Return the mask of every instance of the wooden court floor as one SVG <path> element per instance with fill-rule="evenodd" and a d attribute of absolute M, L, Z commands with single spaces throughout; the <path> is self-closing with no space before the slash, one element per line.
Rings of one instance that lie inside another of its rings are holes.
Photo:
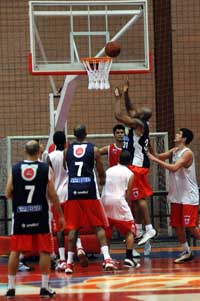
<path fill-rule="evenodd" d="M 128 269 L 121 266 L 120 270 L 113 272 L 102 272 L 100 257 L 95 259 L 91 259 L 87 268 L 82 268 L 79 263 L 76 263 L 74 272 L 71 276 L 64 273 L 51 272 L 51 286 L 55 289 L 57 293 L 53 300 L 64 301 L 172 301 L 186 301 L 184 300 L 196 301 L 200 301 L 200 247 L 194 247 L 194 260 L 180 264 L 174 264 L 173 260 L 178 254 L 178 249 L 156 249 L 151 253 L 151 257 L 141 257 L 141 267 L 137 269 Z M 40 276 L 37 263 L 33 263 L 34 268 L 34 272 L 19 272 L 17 278 L 16 301 L 35 301 L 39 300 Z M 7 257 L 0 257 L 0 301 L 6 300 L 4 296 L 7 285 Z M 112 256 L 116 259 L 122 262 L 123 256 L 122 251 L 115 250 Z"/>

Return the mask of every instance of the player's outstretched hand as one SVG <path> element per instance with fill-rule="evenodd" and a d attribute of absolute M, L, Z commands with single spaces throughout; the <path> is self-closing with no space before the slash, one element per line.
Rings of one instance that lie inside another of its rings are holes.
<path fill-rule="evenodd" d="M 120 87 L 116 87 L 114 90 L 114 94 L 116 98 L 119 97 L 121 97 L 122 93 L 120 89 L 118 88 Z"/>
<path fill-rule="evenodd" d="M 129 82 L 128 78 L 125 84 L 124 83 L 123 91 L 126 92 L 128 91 L 129 87 Z"/>

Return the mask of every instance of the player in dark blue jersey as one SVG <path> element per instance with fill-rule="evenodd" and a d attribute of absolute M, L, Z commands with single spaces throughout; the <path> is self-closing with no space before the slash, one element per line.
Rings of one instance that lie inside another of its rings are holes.
<path fill-rule="evenodd" d="M 142 238 L 139 242 L 139 245 L 143 244 L 150 239 L 156 235 L 156 231 L 152 226 L 147 202 L 146 202 L 145 198 L 149 196 L 153 193 L 151 188 L 148 182 L 147 177 L 150 165 L 147 153 L 150 146 L 149 135 L 149 127 L 148 123 L 152 113 L 151 109 L 144 107 L 136 109 L 134 103 L 129 97 L 129 84 L 128 80 L 124 87 L 124 96 L 126 112 L 122 112 L 120 106 L 120 102 L 122 94 L 118 87 L 115 90 L 115 116 L 117 120 L 123 123 L 129 127 L 128 141 L 126 141 L 125 147 L 131 152 L 132 156 L 132 164 L 130 168 L 135 174 L 133 186 L 132 196 L 134 208 L 134 213 L 137 222 L 137 226 L 140 230 L 143 221 L 145 225 L 145 232 Z"/>
<path fill-rule="evenodd" d="M 54 296 L 55 292 L 49 288 L 48 282 L 50 267 L 50 254 L 53 248 L 53 240 L 50 225 L 49 204 L 46 196 L 48 191 L 48 197 L 55 207 L 59 216 L 59 221 L 61 229 L 65 229 L 65 222 L 63 213 L 59 203 L 59 200 L 54 188 L 52 171 L 47 164 L 38 161 L 39 149 L 39 145 L 37 141 L 33 140 L 28 142 L 25 147 L 26 153 L 26 160 L 20 162 L 13 166 L 11 175 L 9 176 L 6 187 L 6 196 L 8 199 L 12 199 L 12 232 L 10 246 L 11 251 L 8 264 L 8 289 L 6 295 L 7 298 L 11 298 L 15 297 L 15 281 L 19 259 L 19 254 L 34 251 L 40 252 L 40 268 L 42 276 L 42 285 L 40 291 L 40 297 L 46 298 Z"/>
<path fill-rule="evenodd" d="M 85 125 L 77 125 L 74 130 L 74 134 L 76 138 L 76 141 L 70 144 L 66 152 L 66 163 L 68 171 L 69 180 L 68 181 L 68 200 L 65 208 L 66 210 L 65 215 L 67 224 L 66 227 L 69 231 L 68 238 L 68 256 L 66 273 L 73 273 L 73 260 L 75 243 L 78 235 L 78 231 L 86 226 L 94 229 L 101 245 L 101 251 L 104 257 L 106 270 L 111 270 L 116 269 L 110 256 L 104 228 L 108 226 L 108 221 L 105 215 L 102 204 L 99 200 L 99 196 L 94 168 L 97 170 L 100 184 L 103 185 L 105 182 L 105 174 L 99 150 L 93 144 L 86 141 L 87 132 Z"/>

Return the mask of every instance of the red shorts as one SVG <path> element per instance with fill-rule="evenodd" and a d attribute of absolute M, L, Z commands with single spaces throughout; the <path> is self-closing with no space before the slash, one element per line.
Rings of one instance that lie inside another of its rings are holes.
<path fill-rule="evenodd" d="M 96 199 L 88 200 L 69 200 L 66 202 L 64 216 L 65 214 L 66 224 L 66 230 L 68 231 L 74 229 L 82 229 L 86 228 L 90 229 L 97 226 L 101 226 L 101 227 L 105 228 L 109 226 L 108 220 L 105 213 L 104 209 L 100 201 Z"/>
<path fill-rule="evenodd" d="M 197 225 L 198 213 L 198 205 L 186 205 L 174 203 L 171 203 L 171 210 L 170 223 L 172 227 L 194 227 Z"/>
<path fill-rule="evenodd" d="M 122 221 L 109 218 L 108 219 L 110 226 L 110 228 L 106 229 L 106 236 L 110 238 L 112 234 L 112 228 L 114 227 L 125 237 L 128 232 L 132 232 L 135 237 L 136 233 L 136 229 L 135 222 L 133 220 L 129 221 Z"/>
<path fill-rule="evenodd" d="M 131 198 L 133 201 L 143 199 L 152 195 L 153 193 L 152 189 L 148 181 L 147 177 L 149 172 L 149 168 L 138 167 L 133 165 L 129 165 L 128 168 L 134 173 L 134 177 L 132 189 L 131 194 Z"/>
<path fill-rule="evenodd" d="M 23 253 L 28 252 L 40 253 L 43 252 L 48 253 L 52 253 L 54 249 L 53 238 L 52 234 L 50 233 L 45 233 L 43 234 L 39 234 L 25 235 L 27 234 L 19 235 L 11 235 L 10 247 L 10 251 L 23 252 Z"/>
<path fill-rule="evenodd" d="M 52 222 L 51 220 L 52 226 L 52 230 L 54 234 L 58 232 L 60 229 L 59 223 L 58 220 L 59 222 L 59 217 L 56 210 L 55 209 L 53 205 L 51 206 L 52 216 Z M 60 204 L 63 212 L 64 214 L 65 208 L 66 201 L 61 203 Z"/>

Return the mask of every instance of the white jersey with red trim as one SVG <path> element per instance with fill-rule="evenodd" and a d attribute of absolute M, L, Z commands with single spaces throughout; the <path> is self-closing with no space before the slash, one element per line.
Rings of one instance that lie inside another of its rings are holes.
<path fill-rule="evenodd" d="M 127 167 L 120 164 L 117 165 L 109 168 L 106 172 L 106 182 L 102 192 L 101 200 L 105 209 L 106 215 L 110 218 L 123 221 L 128 221 L 133 220 L 133 217 L 129 206 L 125 198 L 126 192 L 130 178 L 133 174 Z"/>
<path fill-rule="evenodd" d="M 193 157 L 193 161 L 191 165 L 187 168 L 182 167 L 178 171 L 174 172 L 170 172 L 169 181 L 169 187 L 168 200 L 174 203 L 193 205 L 198 205 L 199 203 L 199 194 L 197 182 L 196 177 L 195 164 L 194 155 Z M 173 152 L 172 162 L 173 164 L 177 162 L 183 155 L 185 152 L 190 150 L 189 148 L 185 147 L 182 150 L 176 149 L 174 153 Z"/>
<path fill-rule="evenodd" d="M 67 200 L 68 198 L 68 177 L 67 170 L 64 169 L 63 164 L 63 151 L 57 150 L 56 150 L 49 154 L 49 157 L 53 168 L 54 174 L 54 181 L 55 189 L 58 195 L 59 199 L 61 203 Z"/>

